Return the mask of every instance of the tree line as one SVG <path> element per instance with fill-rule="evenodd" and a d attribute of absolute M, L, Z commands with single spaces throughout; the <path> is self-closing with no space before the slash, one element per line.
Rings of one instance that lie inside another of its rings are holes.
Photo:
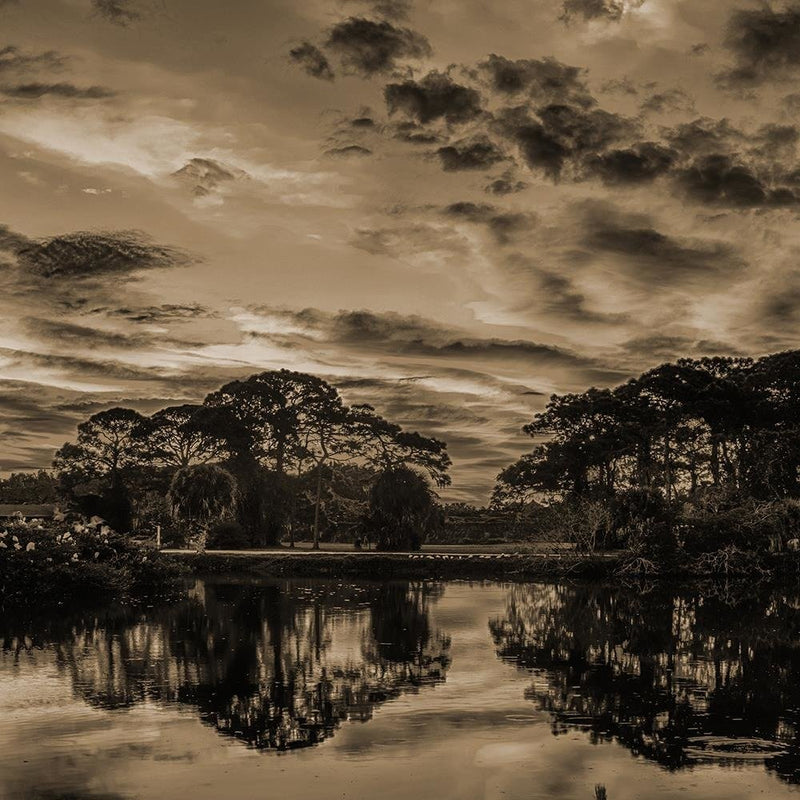
<path fill-rule="evenodd" d="M 492 498 L 494 506 L 521 510 L 532 505 L 555 506 L 568 518 L 571 510 L 580 511 L 588 545 L 628 544 L 632 529 L 641 534 L 644 522 L 650 533 L 658 522 L 664 534 L 680 533 L 701 516 L 712 516 L 718 521 L 734 510 L 741 520 L 745 507 L 764 516 L 765 509 L 781 507 L 784 529 L 796 536 L 798 511 L 795 500 L 800 497 L 800 351 L 788 351 L 757 359 L 723 357 L 681 360 L 659 366 L 615 388 L 552 396 L 546 408 L 523 429 L 538 442 L 532 450 L 499 474 Z"/>
<path fill-rule="evenodd" d="M 317 376 L 283 369 L 259 373 L 226 384 L 206 397 L 203 403 L 166 407 L 148 416 L 130 408 L 115 407 L 95 414 L 78 426 L 77 438 L 59 449 L 53 461 L 61 492 L 86 513 L 98 513 L 120 529 L 165 523 L 170 510 L 191 524 L 205 528 L 227 513 L 234 528 L 229 532 L 239 546 L 276 544 L 287 535 L 293 545 L 297 531 L 310 532 L 317 547 L 323 528 L 348 527 L 351 533 L 360 529 L 374 533 L 388 549 L 415 545 L 436 521 L 432 486 L 448 486 L 450 462 L 445 442 L 405 429 L 379 415 L 370 404 L 347 405 L 336 388 Z"/>

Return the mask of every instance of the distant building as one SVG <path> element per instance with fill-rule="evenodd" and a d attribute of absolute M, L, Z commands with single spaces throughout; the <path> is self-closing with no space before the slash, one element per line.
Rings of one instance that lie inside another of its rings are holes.
<path fill-rule="evenodd" d="M 56 515 L 58 510 L 56 506 L 51 504 L 0 504 L 0 520 L 4 520 L 22 517 L 27 520 L 34 519 L 53 519 Z"/>

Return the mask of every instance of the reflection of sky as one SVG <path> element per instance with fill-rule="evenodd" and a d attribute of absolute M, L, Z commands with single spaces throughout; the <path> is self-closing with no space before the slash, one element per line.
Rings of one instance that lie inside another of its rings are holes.
<path fill-rule="evenodd" d="M 74 696 L 69 678 L 58 671 L 53 650 L 4 656 L 0 662 L 0 796 L 5 800 L 62 796 L 70 792 L 80 798 L 131 798 L 161 800 L 190 796 L 199 800 L 270 798 L 436 798 L 462 800 L 485 798 L 571 798 L 591 800 L 595 783 L 605 783 L 611 800 L 642 797 L 735 800 L 759 796 L 774 798 L 794 796 L 795 791 L 756 764 L 730 768 L 710 763 L 671 773 L 617 745 L 593 746 L 581 731 L 553 737 L 548 715 L 537 712 L 523 696 L 532 676 L 496 658 L 486 621 L 504 612 L 508 592 L 500 587 L 450 584 L 441 599 L 431 605 L 432 625 L 452 636 L 452 663 L 444 683 L 406 694 L 377 708 L 371 722 L 344 725 L 322 746 L 282 754 L 255 752 L 203 725 L 192 709 L 145 702 L 128 710 L 110 711 L 90 707 Z"/>

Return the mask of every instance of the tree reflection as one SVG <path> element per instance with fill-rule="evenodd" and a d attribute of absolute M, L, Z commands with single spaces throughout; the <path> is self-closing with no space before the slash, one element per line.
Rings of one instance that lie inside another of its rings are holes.
<path fill-rule="evenodd" d="M 133 617 L 88 618 L 61 630 L 40 631 L 38 641 L 5 633 L 4 650 L 51 644 L 60 667 L 70 675 L 76 691 L 88 702 L 106 708 L 123 708 L 144 701 L 185 704 L 196 708 L 204 721 L 223 734 L 234 736 L 256 748 L 284 750 L 316 744 L 330 737 L 343 720 L 370 720 L 375 706 L 400 694 L 445 680 L 450 642 L 447 636 L 431 628 L 430 605 L 442 587 L 425 583 L 338 585 L 315 582 L 288 581 L 266 584 L 198 584 L 189 602 Z"/>
<path fill-rule="evenodd" d="M 489 622 L 499 656 L 533 672 L 533 682 L 525 696 L 551 715 L 554 735 L 574 727 L 586 730 L 594 742 L 615 739 L 639 754 L 673 770 L 710 759 L 731 763 L 760 759 L 790 782 L 800 781 L 800 600 L 777 592 L 732 602 L 699 591 L 680 593 L 614 591 L 593 587 L 526 585 L 511 588 L 504 616 Z"/>

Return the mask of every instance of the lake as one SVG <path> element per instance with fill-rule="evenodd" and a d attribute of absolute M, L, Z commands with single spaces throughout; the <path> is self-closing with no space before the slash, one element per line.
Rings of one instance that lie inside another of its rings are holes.
<path fill-rule="evenodd" d="M 197 581 L 186 601 L 171 606 L 23 623 L 6 618 L 0 624 L 0 797 L 75 800 L 202 798 L 401 798 L 472 799 L 595 798 L 595 785 L 604 785 L 608 799 L 797 797 L 800 775 L 800 596 L 773 590 L 738 600 L 726 588 L 664 592 L 652 587 L 621 590 L 578 585 L 229 580 Z"/>

